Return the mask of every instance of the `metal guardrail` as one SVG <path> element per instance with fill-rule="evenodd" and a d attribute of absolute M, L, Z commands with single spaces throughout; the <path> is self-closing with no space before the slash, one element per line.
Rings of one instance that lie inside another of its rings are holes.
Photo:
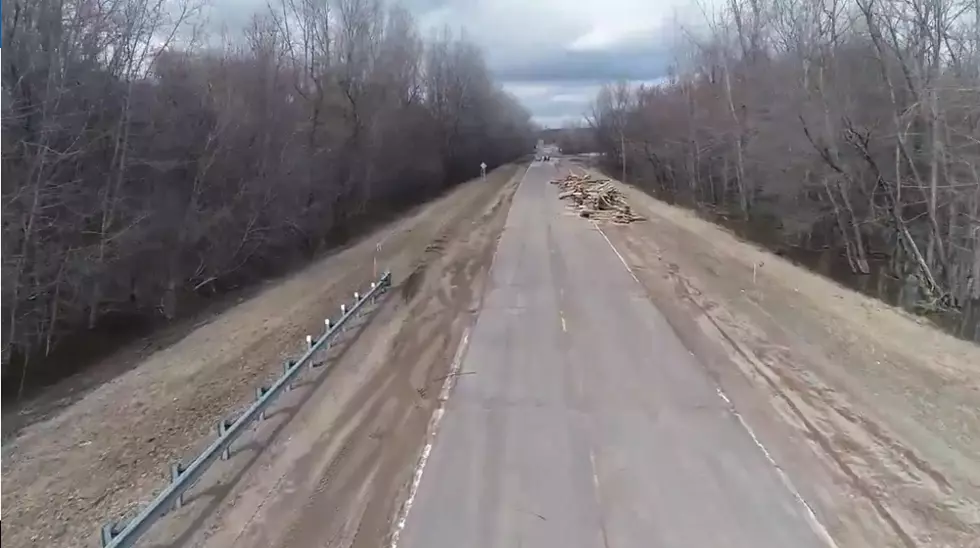
<path fill-rule="evenodd" d="M 179 508 L 183 503 L 184 492 L 200 478 L 219 456 L 223 460 L 228 458 L 230 446 L 252 421 L 264 419 L 265 410 L 280 393 L 287 390 L 294 379 L 307 363 L 313 367 L 312 358 L 316 352 L 329 347 L 329 341 L 337 333 L 341 331 L 348 320 L 357 314 L 365 302 L 374 300 L 391 287 L 391 272 L 385 272 L 378 281 L 372 282 L 370 290 L 362 296 L 355 292 L 354 301 L 350 309 L 341 304 L 341 317 L 332 325 L 330 319 L 325 319 L 325 333 L 317 340 L 307 335 L 307 351 L 297 360 L 288 360 L 284 366 L 284 373 L 269 387 L 258 387 L 256 400 L 237 418 L 220 420 L 218 426 L 218 438 L 201 454 L 186 467 L 179 462 L 171 465 L 171 483 L 133 519 L 123 525 L 115 522 L 106 524 L 101 531 L 101 540 L 103 548 L 120 548 L 132 546 L 155 522 L 172 508 Z"/>

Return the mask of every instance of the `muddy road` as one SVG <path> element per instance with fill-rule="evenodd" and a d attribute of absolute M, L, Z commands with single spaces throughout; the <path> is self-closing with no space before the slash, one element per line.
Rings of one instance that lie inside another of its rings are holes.
<path fill-rule="evenodd" d="M 818 513 L 839 546 L 940 547 L 980 547 L 980 347 L 949 336 L 916 317 L 845 288 L 733 236 L 729 231 L 696 217 L 693 213 L 658 202 L 633 187 L 620 186 L 635 211 L 648 220 L 626 226 L 609 225 L 604 231 L 687 346 L 729 395 L 738 411 Z"/>
<path fill-rule="evenodd" d="M 137 366 L 66 405 L 40 400 L 24 408 L 55 408 L 45 418 L 25 427 L 3 446 L 3 536 L 6 547 L 98 545 L 97 531 L 106 518 L 131 514 L 167 484 L 170 463 L 197 453 L 212 438 L 216 419 L 250 403 L 256 387 L 280 375 L 283 361 L 301 353 L 306 335 L 322 331 L 324 318 L 338 316 L 337 307 L 370 282 L 377 269 L 392 269 L 396 286 L 387 300 L 329 357 L 340 365 L 331 368 L 328 381 L 293 392 L 252 435 L 243 436 L 239 455 L 214 469 L 188 497 L 191 502 L 172 520 L 166 520 L 150 534 L 151 542 L 184 544 L 198 538 L 217 508 L 242 508 L 236 487 L 281 450 L 273 441 L 289 438 L 297 420 L 327 421 L 319 433 L 341 443 L 334 471 L 369 451 L 381 471 L 376 479 L 394 487 L 401 479 L 401 466 L 393 455 L 404 449 L 405 462 L 414 460 L 422 429 L 435 402 L 427 384 L 446 367 L 480 292 L 479 288 L 511 197 L 524 168 L 504 166 L 481 180 L 472 181 L 339 252 L 283 280 L 270 282 L 266 290 L 221 314 L 208 319 L 175 344 L 143 358 Z M 344 438 L 370 428 L 371 442 L 383 441 L 387 451 L 343 444 Z M 130 351 L 96 367 L 119 367 L 113 360 L 133 359 Z M 379 530 L 388 517 L 382 511 L 373 521 Z M 370 512 L 392 493 L 379 493 Z M 327 391 L 322 400 L 308 393 L 314 389 Z M 404 421 L 403 435 L 388 421 Z M 59 387 L 58 393 L 71 393 L 70 387 Z"/>
<path fill-rule="evenodd" d="M 503 168 L 464 186 L 202 324 L 177 343 L 144 357 L 138 366 L 68 403 L 38 402 L 35 408 L 56 408 L 4 444 L 3 537 L 8 546 L 95 546 L 103 518 L 131 512 L 165 485 L 167 466 L 210 441 L 216 418 L 251 401 L 255 387 L 279 374 L 284 359 L 300 354 L 304 339 L 382 267 L 394 270 L 395 287 L 322 358 L 327 366 L 303 379 L 188 495 L 188 504 L 151 529 L 146 546 L 346 547 L 567 546 L 700 545 L 886 547 L 980 547 L 980 347 L 947 336 L 916 318 L 812 274 L 680 209 L 665 205 L 628 186 L 618 186 L 633 210 L 646 220 L 625 225 L 585 219 L 566 209 L 550 179 L 583 168 L 564 160 Z"/>
<path fill-rule="evenodd" d="M 569 548 L 663 546 L 826 547 L 826 532 L 742 426 L 712 379 L 691 354 L 622 263 L 599 226 L 565 209 L 551 180 L 560 170 L 546 161 L 533 164 L 516 195 L 497 252 L 485 301 L 469 340 L 456 383 L 397 546 L 401 548 L 454 548 L 459 546 Z"/>

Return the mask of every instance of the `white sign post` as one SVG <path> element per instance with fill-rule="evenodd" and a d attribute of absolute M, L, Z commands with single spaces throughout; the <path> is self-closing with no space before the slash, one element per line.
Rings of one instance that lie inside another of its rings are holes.
<path fill-rule="evenodd" d="M 484 180 L 486 177 L 486 170 L 487 164 L 486 166 L 485 162 L 481 162 L 480 166 L 481 170 L 481 176 Z"/>

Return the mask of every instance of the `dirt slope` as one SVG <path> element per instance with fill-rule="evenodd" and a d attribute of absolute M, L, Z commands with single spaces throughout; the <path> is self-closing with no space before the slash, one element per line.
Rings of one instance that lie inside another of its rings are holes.
<path fill-rule="evenodd" d="M 187 545 L 252 547 L 341 546 L 377 547 L 383 545 L 393 527 L 398 503 L 403 500 L 433 412 L 439 404 L 440 390 L 480 303 L 496 244 L 519 179 L 515 177 L 484 210 L 451 231 L 433 239 L 409 276 L 384 307 L 365 335 L 351 350 L 297 418 L 269 448 L 214 516 Z"/>
<path fill-rule="evenodd" d="M 339 304 L 349 302 L 354 291 L 363 288 L 374 274 L 374 263 L 392 270 L 400 290 L 409 298 L 427 282 L 426 257 L 438 252 L 460 234 L 468 235 L 474 224 L 490 222 L 480 214 L 501 200 L 502 192 L 518 171 L 518 166 L 506 166 L 490 174 L 487 181 L 473 181 L 340 253 L 315 264 L 211 320 L 175 344 L 151 355 L 143 364 L 101 386 L 48 419 L 26 427 L 3 447 L 3 536 L 5 546 L 74 546 L 97 542 L 95 534 L 105 518 L 130 513 L 163 486 L 170 461 L 187 456 L 211 436 L 216 418 L 250 402 L 257 386 L 279 375 L 284 359 L 299 355 L 306 334 L 319 333 L 327 316 L 336 317 Z M 415 336 L 403 335 L 406 352 L 420 351 Z M 461 268 L 471 276 L 479 269 L 475 260 Z M 449 280 L 460 286 L 470 287 L 462 280 Z M 424 307 L 411 313 L 426 314 Z M 114 367 L 110 360 L 100 367 Z"/>
<path fill-rule="evenodd" d="M 737 238 L 727 231 L 624 185 L 623 189 L 635 211 L 649 220 L 625 226 L 602 226 L 605 233 L 693 351 L 699 355 L 734 400 L 736 406 L 812 504 L 840 546 L 980 546 L 980 348 L 947 335 L 900 311 L 841 287 Z"/>

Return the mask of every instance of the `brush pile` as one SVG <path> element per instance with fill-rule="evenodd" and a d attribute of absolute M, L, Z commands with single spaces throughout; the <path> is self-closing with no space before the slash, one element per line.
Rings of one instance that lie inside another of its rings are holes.
<path fill-rule="evenodd" d="M 644 220 L 641 216 L 634 214 L 618 189 L 608 180 L 595 179 L 588 175 L 580 175 L 570 174 L 564 178 L 551 181 L 560 188 L 559 199 L 571 201 L 581 217 L 623 224 Z"/>

